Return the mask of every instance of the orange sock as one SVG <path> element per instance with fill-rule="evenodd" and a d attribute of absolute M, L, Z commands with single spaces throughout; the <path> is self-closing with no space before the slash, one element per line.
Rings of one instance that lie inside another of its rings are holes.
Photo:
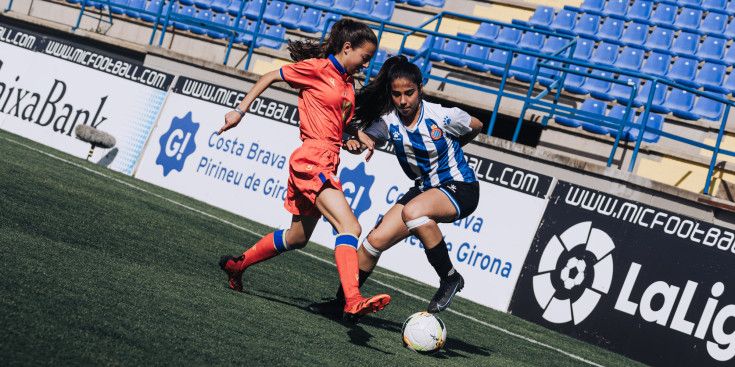
<path fill-rule="evenodd" d="M 348 304 L 353 300 L 362 298 L 359 289 L 359 271 L 357 251 L 358 238 L 350 234 L 339 234 L 336 239 L 335 252 L 335 258 L 343 290 Z"/>
<path fill-rule="evenodd" d="M 279 230 L 265 236 L 243 254 L 244 260 L 241 265 L 241 270 L 244 270 L 248 267 L 257 263 L 267 260 L 276 256 L 283 252 L 291 250 L 286 243 L 285 238 L 285 230 Z"/>

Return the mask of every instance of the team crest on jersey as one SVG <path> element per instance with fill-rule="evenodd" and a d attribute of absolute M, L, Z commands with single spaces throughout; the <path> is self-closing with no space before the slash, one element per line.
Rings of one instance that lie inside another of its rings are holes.
<path fill-rule="evenodd" d="M 430 135 L 433 140 L 438 140 L 442 138 L 443 136 L 443 132 L 435 123 L 431 128 Z"/>

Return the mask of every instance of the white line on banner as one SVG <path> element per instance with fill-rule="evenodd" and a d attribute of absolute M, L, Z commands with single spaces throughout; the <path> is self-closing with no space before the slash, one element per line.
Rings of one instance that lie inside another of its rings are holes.
<path fill-rule="evenodd" d="M 191 211 L 221 222 L 254 235 L 263 237 L 264 235 L 215 216 L 206 212 L 197 209 L 134 185 L 124 181 L 94 170 L 79 164 L 11 139 L 3 137 L 3 139 L 68 164 L 114 181 L 137 190 L 169 202 Z M 501 332 L 506 334 L 560 353 L 572 358 L 593 366 L 602 367 L 602 365 L 593 362 L 571 353 L 536 340 L 516 333 L 452 309 L 447 309 L 447 311 L 474 322 Z M 428 303 L 429 300 L 403 290 L 397 287 L 369 277 L 370 280 L 400 293 L 406 296 Z M 294 251 L 330 265 L 336 266 L 333 262 L 303 251 Z"/>

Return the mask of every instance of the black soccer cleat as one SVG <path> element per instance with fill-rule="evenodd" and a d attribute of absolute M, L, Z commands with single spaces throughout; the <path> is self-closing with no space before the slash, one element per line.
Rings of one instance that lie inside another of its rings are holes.
<path fill-rule="evenodd" d="M 427 311 L 432 314 L 440 312 L 449 307 L 456 293 L 462 290 L 464 286 L 464 278 L 457 272 L 446 279 L 440 281 L 440 287 L 430 301 Z"/>
<path fill-rule="evenodd" d="M 307 308 L 310 312 L 330 318 L 335 319 L 342 317 L 344 307 L 346 302 L 344 298 L 339 299 L 333 299 L 325 302 L 317 303 L 313 303 L 307 306 Z"/>

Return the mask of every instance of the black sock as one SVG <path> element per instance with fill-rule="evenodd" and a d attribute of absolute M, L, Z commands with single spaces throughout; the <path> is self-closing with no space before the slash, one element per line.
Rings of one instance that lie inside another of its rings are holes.
<path fill-rule="evenodd" d="M 430 249 L 425 248 L 425 252 L 428 260 L 435 270 L 441 279 L 445 279 L 456 273 L 452 264 L 445 241 L 442 239 L 438 245 Z"/>
<path fill-rule="evenodd" d="M 361 287 L 371 274 L 372 272 L 365 271 L 361 270 L 359 270 L 359 282 L 358 286 Z M 344 299 L 345 297 L 343 289 L 341 285 L 341 283 L 337 292 L 336 297 L 338 299 Z"/>

